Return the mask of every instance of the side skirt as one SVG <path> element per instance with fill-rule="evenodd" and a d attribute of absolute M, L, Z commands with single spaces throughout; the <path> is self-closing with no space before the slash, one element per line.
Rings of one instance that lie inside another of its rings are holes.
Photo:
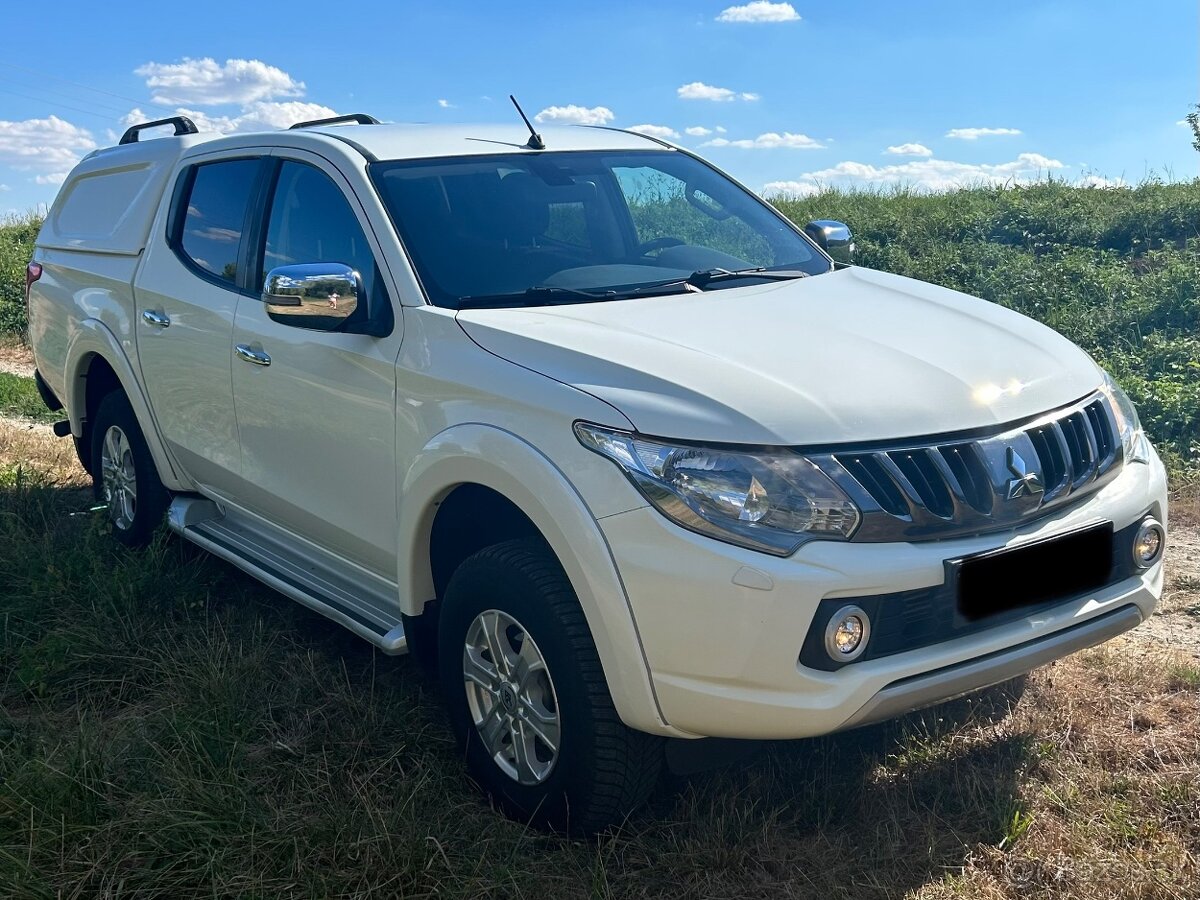
<path fill-rule="evenodd" d="M 396 585 L 339 564 L 331 554 L 314 553 L 309 545 L 292 540 L 285 533 L 254 518 L 222 510 L 212 501 L 198 496 L 176 496 L 166 514 L 169 529 L 242 570 L 273 589 L 349 629 L 391 656 L 407 653 L 407 641 L 396 605 Z"/>

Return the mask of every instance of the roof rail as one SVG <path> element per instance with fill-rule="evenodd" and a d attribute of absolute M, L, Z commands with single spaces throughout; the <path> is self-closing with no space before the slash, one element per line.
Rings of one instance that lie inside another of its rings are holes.
<path fill-rule="evenodd" d="M 174 125 L 174 136 L 198 133 L 198 128 L 192 120 L 185 116 L 174 116 L 166 118 L 137 124 L 128 128 L 120 138 L 119 145 L 124 145 L 139 142 L 139 131 L 151 128 L 168 125 Z"/>
<path fill-rule="evenodd" d="M 342 115 L 297 123 L 290 126 L 289 130 L 348 123 L 353 123 L 365 125 L 374 125 L 381 124 L 379 120 L 367 114 L 361 113 Z"/>

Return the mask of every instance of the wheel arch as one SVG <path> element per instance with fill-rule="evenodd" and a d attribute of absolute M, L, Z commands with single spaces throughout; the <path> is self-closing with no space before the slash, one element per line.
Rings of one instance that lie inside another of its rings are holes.
<path fill-rule="evenodd" d="M 434 561 L 436 524 L 442 507 L 469 501 L 473 496 L 494 504 L 489 510 L 512 508 L 553 551 L 571 583 L 591 631 L 616 708 L 623 722 L 631 727 L 659 734 L 678 734 L 666 724 L 657 703 L 636 623 L 608 545 L 585 502 L 559 468 L 539 450 L 510 432 L 491 426 L 467 423 L 443 431 L 427 444 L 403 478 L 398 556 L 401 563 L 400 603 L 405 615 L 420 615 L 425 603 L 438 597 L 438 580 L 446 576 Z"/>
<path fill-rule="evenodd" d="M 90 445 L 90 423 L 103 396 L 115 389 L 121 390 L 129 400 L 147 442 L 161 481 L 171 490 L 187 490 L 190 486 L 178 473 L 162 441 L 153 415 L 134 370 L 119 342 L 104 324 L 94 319 L 85 319 L 79 323 L 68 350 L 64 402 L 70 422 L 72 435 L 81 441 L 85 447 Z"/>

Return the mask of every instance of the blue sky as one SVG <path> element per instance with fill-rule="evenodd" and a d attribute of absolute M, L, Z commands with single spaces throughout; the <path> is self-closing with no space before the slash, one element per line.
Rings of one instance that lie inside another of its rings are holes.
<path fill-rule="evenodd" d="M 539 120 L 649 127 L 697 150 L 758 191 L 804 193 L 818 184 L 873 185 L 900 182 L 939 190 L 962 182 L 1026 180 L 1047 175 L 1101 184 L 1139 181 L 1151 173 L 1178 180 L 1196 177 L 1200 160 L 1180 120 L 1200 98 L 1199 24 L 1196 0 L 1014 0 L 998 3 L 979 0 L 845 3 L 679 0 L 640 5 L 590 2 L 528 3 L 291 2 L 284 5 L 212 0 L 201 5 L 129 1 L 118 5 L 57 0 L 33 39 L 10 41 L 0 68 L 0 211 L 21 211 L 50 201 L 71 163 L 91 148 L 112 143 L 132 115 L 155 118 L 183 108 L 202 124 L 235 131 L 278 126 L 317 114 L 363 111 L 393 122 L 518 122 L 505 96 L 512 91 Z"/>

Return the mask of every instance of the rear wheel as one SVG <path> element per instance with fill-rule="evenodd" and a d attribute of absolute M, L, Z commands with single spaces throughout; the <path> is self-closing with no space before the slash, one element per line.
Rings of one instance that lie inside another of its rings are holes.
<path fill-rule="evenodd" d="M 441 680 L 451 720 L 471 776 L 511 817 L 547 828 L 590 834 L 621 821 L 646 800 L 656 783 L 662 765 L 662 739 L 628 729 L 617 716 L 586 621 L 573 591 L 555 556 L 540 541 L 514 540 L 488 547 L 467 559 L 456 571 L 445 592 L 439 634 Z"/>
<path fill-rule="evenodd" d="M 128 399 L 119 390 L 106 395 L 99 405 L 92 427 L 92 470 L 96 497 L 107 505 L 113 535 L 122 543 L 131 547 L 143 546 L 149 542 L 164 516 L 169 500 L 169 493 L 160 480 L 146 441 Z"/>

